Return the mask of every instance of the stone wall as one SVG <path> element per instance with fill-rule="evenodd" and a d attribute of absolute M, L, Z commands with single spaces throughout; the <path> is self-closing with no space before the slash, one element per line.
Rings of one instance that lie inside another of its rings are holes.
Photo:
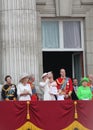
<path fill-rule="evenodd" d="M 86 49 L 86 53 L 87 65 L 87 69 L 88 73 L 92 73 L 93 75 L 93 9 L 92 8 L 86 13 L 85 24 L 85 35 Z"/>
<path fill-rule="evenodd" d="M 42 20 L 44 18 L 61 18 L 59 19 L 66 18 L 81 18 L 83 20 L 84 26 L 84 56 L 85 70 L 85 74 L 92 73 L 93 75 L 93 59 L 92 61 L 93 53 L 93 0 L 44 0 L 44 3 L 43 0 L 37 0 L 37 9 L 39 22 L 37 23 L 38 25 L 38 35 L 39 33 L 38 37 L 41 37 L 41 25 L 40 19 Z M 41 38 L 38 41 L 38 43 L 40 46 L 39 52 L 42 56 L 42 43 Z M 40 64 L 40 70 L 38 71 L 42 72 L 43 65 Z M 42 57 L 40 58 L 41 60 L 42 62 Z"/>
<path fill-rule="evenodd" d="M 15 82 L 17 82 L 21 73 L 22 74 L 24 72 L 31 73 L 29 72 L 34 73 L 36 78 L 37 83 L 40 79 L 41 81 L 41 76 L 43 72 L 42 51 L 42 47 L 41 28 L 41 22 L 42 18 L 61 18 L 59 19 L 66 18 L 79 18 L 83 19 L 84 25 L 84 44 L 85 50 L 84 52 L 85 56 L 86 72 L 89 73 L 93 73 L 93 59 L 92 61 L 93 53 L 93 8 L 93 0 L 35 0 L 0 0 L 0 81 L 3 81 L 4 77 L 6 74 L 10 74 L 13 78 Z"/>

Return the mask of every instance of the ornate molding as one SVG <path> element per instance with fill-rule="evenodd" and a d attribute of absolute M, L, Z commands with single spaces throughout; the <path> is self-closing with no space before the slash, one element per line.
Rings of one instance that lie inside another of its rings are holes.
<path fill-rule="evenodd" d="M 81 4 L 84 5 L 93 5 L 93 0 L 81 0 Z"/>
<path fill-rule="evenodd" d="M 67 16 L 67 17 L 72 15 L 72 0 L 55 0 L 56 6 L 56 15 L 59 16 Z"/>
<path fill-rule="evenodd" d="M 46 5 L 46 0 L 36 0 L 36 5 Z"/>

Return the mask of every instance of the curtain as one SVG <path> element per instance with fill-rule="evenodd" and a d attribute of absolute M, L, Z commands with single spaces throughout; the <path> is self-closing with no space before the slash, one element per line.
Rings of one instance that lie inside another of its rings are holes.
<path fill-rule="evenodd" d="M 81 48 L 81 30 L 80 21 L 64 21 L 63 24 L 63 32 L 64 44 L 64 48 Z"/>
<path fill-rule="evenodd" d="M 23 101 L 4 101 L 0 102 L 0 130 L 42 130 L 40 129 L 45 130 L 93 130 L 93 101 L 82 101 L 78 100 L 78 101 L 64 100 L 66 101 L 42 101 L 32 102 L 34 101 L 29 102 L 29 106 L 28 108 L 27 102 Z M 29 109 L 29 113 L 30 117 L 31 118 L 27 119 L 27 110 Z M 77 110 L 77 118 L 75 118 L 76 112 Z"/>
<path fill-rule="evenodd" d="M 43 48 L 59 48 L 59 23 L 56 21 L 42 21 L 42 36 Z"/>
<path fill-rule="evenodd" d="M 80 54 L 76 54 L 75 56 L 74 54 L 74 65 L 75 73 L 74 71 L 75 75 L 75 78 L 79 79 L 78 80 L 79 83 L 80 81 L 82 76 L 82 72 L 81 61 L 80 62 L 81 58 L 80 60 Z"/>

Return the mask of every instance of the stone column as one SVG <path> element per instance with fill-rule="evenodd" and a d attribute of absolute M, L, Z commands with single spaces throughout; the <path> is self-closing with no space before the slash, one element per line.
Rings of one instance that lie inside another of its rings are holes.
<path fill-rule="evenodd" d="M 35 74 L 36 80 L 37 82 L 38 80 L 38 68 L 37 47 L 36 43 L 37 45 L 36 39 L 37 41 L 36 20 L 36 1 L 34 0 L 0 0 L 0 6 L 1 6 L 0 10 L 0 14 L 1 18 L 0 20 L 1 28 L 0 33 L 2 36 L 0 42 L 0 46 L 2 43 L 2 76 L 4 79 L 5 75 L 10 74 L 13 78 L 15 83 L 17 83 L 20 75 L 24 72 L 28 73 L 32 73 Z"/>

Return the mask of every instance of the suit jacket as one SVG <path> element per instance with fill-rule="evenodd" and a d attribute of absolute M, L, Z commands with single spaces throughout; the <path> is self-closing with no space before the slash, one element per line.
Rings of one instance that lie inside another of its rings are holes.
<path fill-rule="evenodd" d="M 72 99 L 73 100 L 78 100 L 78 98 L 74 89 L 73 90 L 71 95 Z"/>

